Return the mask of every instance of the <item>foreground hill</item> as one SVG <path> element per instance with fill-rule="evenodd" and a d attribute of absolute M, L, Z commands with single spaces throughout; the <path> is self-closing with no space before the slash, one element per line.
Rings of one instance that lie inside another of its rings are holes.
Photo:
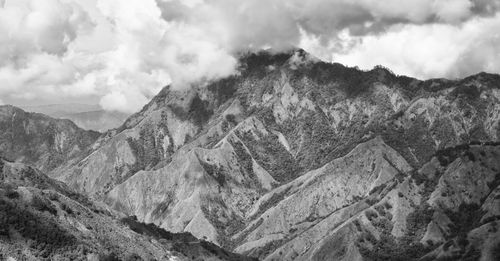
<path fill-rule="evenodd" d="M 71 159 L 76 157 L 89 148 L 96 140 L 100 134 L 94 131 L 87 131 L 80 128 L 70 121 L 66 120 L 55 119 L 42 114 L 26 112 L 14 106 L 7 105 L 5 106 L 0 106 L 0 154 L 13 160 L 31 164 L 44 171 L 48 171 Z"/>
<path fill-rule="evenodd" d="M 498 185 L 498 142 L 500 135 L 500 76 L 483 73 L 459 80 L 436 79 L 425 81 L 396 75 L 381 66 L 367 72 L 317 60 L 300 49 L 288 53 L 274 54 L 264 52 L 242 56 L 238 75 L 187 90 L 165 88 L 139 112 L 131 116 L 121 127 L 103 134 L 84 157 L 72 160 L 49 174 L 74 188 L 104 201 L 114 209 L 175 232 L 186 231 L 238 252 L 269 260 L 329 260 L 333 256 L 338 260 L 409 260 L 423 258 L 477 259 L 480 255 L 489 261 L 498 249 L 496 196 L 491 197 Z M 465 221 L 456 218 L 458 212 L 464 212 L 471 217 Z"/>
<path fill-rule="evenodd" d="M 39 171 L 26 165 L 0 160 L 0 260 L 7 260 L 54 260 L 250 260 L 245 257 L 233 254 L 225 251 L 212 244 L 197 239 L 188 233 L 178 234 L 169 233 L 152 225 L 146 225 L 137 221 L 133 218 L 125 218 L 118 222 L 118 216 L 107 210 L 105 206 L 94 203 L 84 196 L 73 192 L 64 184 L 49 178 Z"/>

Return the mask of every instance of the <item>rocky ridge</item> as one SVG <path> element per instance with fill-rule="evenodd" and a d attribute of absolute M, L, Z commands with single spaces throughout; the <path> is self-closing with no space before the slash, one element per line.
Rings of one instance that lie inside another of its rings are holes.
<path fill-rule="evenodd" d="M 44 171 L 49 171 L 71 159 L 78 157 L 92 145 L 97 139 L 100 133 L 93 131 L 87 131 L 80 128 L 72 122 L 68 120 L 55 119 L 39 113 L 30 113 L 13 106 L 6 105 L 0 107 L 0 151 L 4 157 L 27 164 L 31 164 Z"/>
<path fill-rule="evenodd" d="M 89 151 L 51 171 L 50 175 L 126 214 L 175 232 L 187 232 L 238 252 L 269 260 L 327 260 L 333 256 L 337 260 L 359 260 L 476 259 L 493 260 L 498 253 L 498 211 L 496 197 L 499 169 L 497 165 L 500 115 L 500 76 L 484 73 L 457 80 L 435 79 L 424 81 L 396 75 L 383 66 L 367 71 L 319 61 L 302 50 L 276 54 L 265 52 L 242 55 L 237 75 L 184 90 L 165 88 L 139 112 L 133 115 L 120 127 L 103 134 Z M 462 220 L 456 217 L 462 211 L 470 216 Z"/>
<path fill-rule="evenodd" d="M 228 252 L 212 244 L 194 237 L 188 233 L 176 234 L 167 232 L 153 225 L 147 225 L 139 222 L 133 218 L 122 218 L 102 204 L 96 204 L 83 195 L 74 192 L 64 184 L 49 178 L 38 170 L 23 164 L 0 160 L 0 222 L 0 259 L 5 260 L 164 260 L 252 260 L 249 258 Z"/>

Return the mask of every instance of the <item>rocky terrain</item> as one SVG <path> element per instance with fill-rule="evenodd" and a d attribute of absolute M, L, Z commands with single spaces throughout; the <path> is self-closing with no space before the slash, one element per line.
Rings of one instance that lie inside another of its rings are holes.
<path fill-rule="evenodd" d="M 7 105 L 5 106 L 0 106 L 0 155 L 15 161 L 31 164 L 44 171 L 48 171 L 71 159 L 79 156 L 93 144 L 101 133 L 93 131 L 86 131 L 80 128 L 72 122 L 68 120 L 55 119 L 42 114 L 26 112 L 14 106 Z"/>
<path fill-rule="evenodd" d="M 120 218 L 116 213 L 108 210 L 105 205 L 92 203 L 87 197 L 74 192 L 62 183 L 49 178 L 38 170 L 20 163 L 16 163 L 0 160 L 0 260 L 7 260 L 250 260 L 250 259 L 221 249 L 215 245 L 198 239 L 187 233 L 177 234 L 170 233 L 151 225 L 147 225 L 139 222 L 133 218 Z"/>
<path fill-rule="evenodd" d="M 265 52 L 242 54 L 236 75 L 213 82 L 199 84 L 183 90 L 166 87 L 140 111 L 130 117 L 119 127 L 104 133 L 74 157 L 69 157 L 48 172 L 49 176 L 63 182 L 73 189 L 125 216 L 126 224 L 149 235 L 161 235 L 157 227 L 176 233 L 186 232 L 231 251 L 265 260 L 498 260 L 500 256 L 500 198 L 500 75 L 482 73 L 458 80 L 434 79 L 423 81 L 395 74 L 381 65 L 369 71 L 322 62 L 300 49 L 284 53 Z"/>
<path fill-rule="evenodd" d="M 483 73 L 458 80 L 434 79 L 424 81 L 396 75 L 382 66 L 367 71 L 319 61 L 301 49 L 285 53 L 273 54 L 266 52 L 241 55 L 239 74 L 211 83 L 198 85 L 188 90 L 165 88 L 139 112 L 133 115 L 120 127 L 101 136 L 85 156 L 67 163 L 52 171 L 50 175 L 124 213 L 174 232 L 186 231 L 234 251 L 269 260 L 332 260 L 385 260 L 440 259 L 495 260 L 499 249 L 497 189 L 500 169 L 497 164 L 500 114 L 500 76 Z M 458 217 L 464 211 L 468 216 L 464 220 Z"/>

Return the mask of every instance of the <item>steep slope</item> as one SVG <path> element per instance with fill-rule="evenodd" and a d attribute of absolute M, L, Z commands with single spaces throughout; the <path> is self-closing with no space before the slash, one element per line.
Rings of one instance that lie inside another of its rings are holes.
<path fill-rule="evenodd" d="M 130 117 L 122 127 L 109 132 L 97 142 L 97 148 L 84 160 L 66 165 L 64 170 L 54 172 L 54 176 L 63 175 L 61 179 L 71 184 L 80 180 L 88 179 L 85 187 L 77 186 L 83 191 L 93 194 L 103 194 L 138 171 L 153 169 L 168 164 L 177 150 L 187 151 L 194 147 L 211 148 L 237 124 L 248 117 L 255 117 L 278 138 L 291 157 L 287 165 L 293 167 L 280 181 L 288 181 L 310 170 L 320 167 L 335 158 L 344 155 L 358 144 L 380 134 L 388 144 L 396 149 L 414 168 L 426 162 L 437 149 L 475 140 L 496 140 L 498 136 L 499 98 L 498 75 L 481 74 L 457 81 L 439 80 L 420 81 L 405 77 L 396 76 L 386 69 L 379 68 L 366 72 L 336 64 L 328 64 L 315 60 L 301 50 L 288 53 L 273 55 L 267 53 L 249 54 L 241 58 L 240 75 L 188 90 L 172 90 L 168 86 L 138 113 Z M 254 157 L 261 164 L 266 165 L 265 159 L 275 153 L 266 151 L 266 157 L 258 158 L 266 148 L 250 146 Z M 282 169 L 271 170 L 273 164 L 267 161 L 267 166 L 262 166 L 273 175 L 281 175 Z"/>
<path fill-rule="evenodd" d="M 235 236 L 244 239 L 236 251 L 262 257 L 268 260 L 354 260 L 439 260 L 493 260 L 500 254 L 500 233 L 497 228 L 500 222 L 495 200 L 500 176 L 498 158 L 500 151 L 500 144 L 461 146 L 440 151 L 434 158 L 418 171 L 411 171 L 402 158 L 391 152 L 392 157 L 382 156 L 392 167 L 381 167 L 386 176 L 385 182 L 369 192 L 362 190 L 358 199 L 351 200 L 351 194 L 337 195 L 343 191 L 356 194 L 356 188 L 366 183 L 376 185 L 367 178 L 360 180 L 354 178 L 360 174 L 348 170 L 353 167 L 362 172 L 368 157 L 358 152 L 363 151 L 368 155 L 378 154 L 373 152 L 374 140 L 359 146 L 345 157 L 335 160 L 329 165 L 307 174 L 288 185 L 279 188 L 262 198 L 262 204 L 279 193 L 281 200 L 266 211 L 253 218 L 253 222 L 241 233 Z M 341 182 L 329 182 L 324 179 L 338 180 L 342 178 L 353 183 L 345 185 Z M 321 193 L 321 187 L 329 188 L 336 193 Z M 357 159 L 352 163 L 346 163 L 353 158 Z"/>
<path fill-rule="evenodd" d="M 428 210 L 422 203 L 429 201 L 425 185 L 415 184 L 417 170 L 423 171 L 443 149 L 472 142 L 498 141 L 499 137 L 500 103 L 500 76 L 483 73 L 460 80 L 435 79 L 424 81 L 396 75 L 381 66 L 368 71 L 321 62 L 301 50 L 274 55 L 266 52 L 242 55 L 238 75 L 187 90 L 164 89 L 143 109 L 129 118 L 122 126 L 103 135 L 83 160 L 75 160 L 53 171 L 51 175 L 79 190 L 104 200 L 115 209 L 176 232 L 187 231 L 221 245 L 262 258 L 313 259 L 322 260 L 333 254 L 344 260 L 367 259 L 380 236 L 386 236 L 394 242 L 413 230 L 407 226 L 421 228 L 413 216 Z M 371 223 L 384 227 L 389 219 L 370 219 L 375 207 L 386 214 L 391 208 L 390 235 Z M 495 213 L 494 199 L 489 199 L 486 208 Z M 431 250 L 426 249 L 409 258 L 415 258 Z M 344 249 L 335 245 L 357 243 Z M 336 254 L 328 251 L 343 250 Z M 297 205 L 306 208 L 299 211 Z"/>
<path fill-rule="evenodd" d="M 337 159 L 316 170 L 311 171 L 291 182 L 277 188 L 260 199 L 249 217 L 252 222 L 240 233 L 233 237 L 242 243 L 236 251 L 252 253 L 262 257 L 267 253 L 255 253 L 254 249 L 268 250 L 270 243 L 282 242 L 299 235 L 300 240 L 297 240 L 301 248 L 310 247 L 318 243 L 300 237 L 301 233 L 320 233 L 320 236 L 316 234 L 308 235 L 315 240 L 324 237 L 326 232 L 332 230 L 342 222 L 371 206 L 365 201 L 373 201 L 384 187 L 391 183 L 397 175 L 408 172 L 412 169 L 401 156 L 391 148 L 384 144 L 379 137 L 358 146 L 346 156 Z"/>
<path fill-rule="evenodd" d="M 253 135 L 264 137 L 271 134 L 266 132 L 261 123 L 254 118 L 248 118 L 237 127 L 212 149 L 194 148 L 185 153 L 176 153 L 169 165 L 154 171 L 140 171 L 108 193 L 106 200 L 113 207 L 147 222 L 153 222 L 174 231 L 188 231 L 199 237 L 206 237 L 212 241 L 221 244 L 227 240 L 227 235 L 232 234 L 244 225 L 242 218 L 249 212 L 252 205 L 262 194 L 268 191 L 278 183 L 269 173 L 252 158 L 249 151 L 241 141 L 237 134 L 243 131 L 251 131 Z"/>
<path fill-rule="evenodd" d="M 5 260 L 12 258 L 16 260 L 40 260 L 44 259 L 57 260 L 193 260 L 192 256 L 197 260 L 251 260 L 245 257 L 227 252 L 212 244 L 197 239 L 189 234 L 173 234 L 160 229 L 152 225 L 146 225 L 138 222 L 132 218 L 128 218 L 117 221 L 117 217 L 102 206 L 97 205 L 83 196 L 73 192 L 62 183 L 52 180 L 39 171 L 25 165 L 0 160 L 0 172 L 1 176 L 0 191 L 0 259 Z"/>
<path fill-rule="evenodd" d="M 26 112 L 18 108 L 7 105 L 5 106 L 0 106 L 0 151 L 4 156 L 16 161 L 32 164 L 44 171 L 49 171 L 70 159 L 75 158 L 88 149 L 95 141 L 98 137 L 99 133 L 92 131 L 86 131 L 78 127 L 72 122 L 68 120 L 60 120 L 51 118 L 42 114 Z"/>

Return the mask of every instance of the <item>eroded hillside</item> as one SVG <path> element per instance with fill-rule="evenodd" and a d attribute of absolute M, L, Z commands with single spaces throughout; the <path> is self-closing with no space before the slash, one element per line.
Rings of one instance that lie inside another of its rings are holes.
<path fill-rule="evenodd" d="M 80 128 L 70 121 L 66 120 L 55 119 L 39 113 L 30 113 L 9 105 L 4 106 L 0 106 L 0 152 L 2 156 L 13 160 L 22 162 L 27 164 L 31 164 L 44 171 L 49 171 L 72 159 L 77 157 L 90 148 L 90 147 L 97 139 L 100 134 L 94 131 L 87 131 Z"/>
<path fill-rule="evenodd" d="M 168 232 L 153 225 L 146 225 L 132 218 L 122 218 L 114 212 L 110 211 L 103 205 L 94 203 L 85 196 L 74 192 L 61 182 L 52 180 L 38 170 L 20 163 L 16 163 L 0 160 L 0 260 L 7 260 L 252 260 L 243 256 L 231 253 L 221 249 L 215 245 L 196 238 L 188 233 L 176 234 Z"/>
<path fill-rule="evenodd" d="M 396 75 L 381 66 L 367 72 L 322 62 L 299 49 L 288 53 L 272 54 L 265 52 L 243 55 L 237 75 L 187 90 L 164 89 L 139 112 L 130 117 L 122 126 L 101 136 L 88 153 L 52 171 L 50 175 L 126 214 L 175 232 L 186 231 L 238 252 L 272 260 L 326 260 L 333 255 L 339 260 L 404 260 L 423 258 L 461 258 L 482 256 L 488 260 L 498 248 L 496 201 L 491 196 L 498 185 L 497 144 L 455 147 L 464 144 L 498 141 L 500 133 L 500 76 L 483 73 L 460 80 L 435 79 L 424 81 Z M 453 216 L 462 211 L 472 214 L 471 219 L 484 219 L 477 223 L 459 220 Z"/>

